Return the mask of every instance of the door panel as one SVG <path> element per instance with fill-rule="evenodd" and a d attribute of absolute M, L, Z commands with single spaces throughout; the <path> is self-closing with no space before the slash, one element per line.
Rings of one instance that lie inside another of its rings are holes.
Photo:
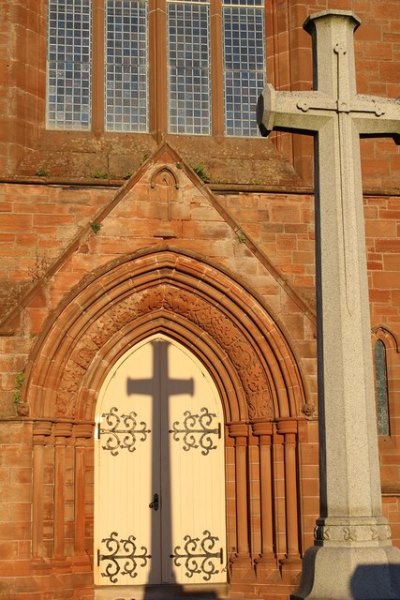
<path fill-rule="evenodd" d="M 116 363 L 104 383 L 99 396 L 97 414 L 95 499 L 95 584 L 100 585 L 120 585 L 170 583 L 197 583 L 226 581 L 224 448 L 222 408 L 214 383 L 197 359 L 181 345 L 162 335 L 135 347 Z M 158 506 L 149 506 L 154 499 L 154 494 L 158 494 Z"/>
<path fill-rule="evenodd" d="M 172 564 L 167 562 L 168 572 L 163 561 L 163 581 L 185 583 L 226 582 L 226 574 L 223 569 L 225 557 L 225 494 L 223 422 L 222 407 L 214 385 L 208 374 L 193 355 L 180 346 L 171 343 L 168 347 L 168 381 L 193 381 L 192 394 L 174 395 L 173 383 L 167 395 L 168 405 L 167 427 L 162 428 L 163 447 L 169 447 L 170 466 L 169 471 L 162 469 L 163 485 L 168 491 L 166 497 L 170 514 L 168 536 L 168 553 L 175 555 Z"/>
<path fill-rule="evenodd" d="M 101 585 L 117 583 L 121 585 L 142 584 L 159 581 L 161 574 L 160 543 L 160 512 L 149 509 L 153 495 L 159 488 L 160 420 L 159 403 L 153 401 L 154 396 L 158 394 L 159 382 L 153 374 L 152 347 L 144 345 L 120 359 L 105 381 L 99 400 L 99 425 L 97 449 L 96 490 L 95 540 L 97 540 L 96 557 L 98 556 L 95 583 Z M 140 373 L 142 386 L 139 393 L 134 393 L 135 385 L 128 388 L 130 378 L 134 372 Z"/>

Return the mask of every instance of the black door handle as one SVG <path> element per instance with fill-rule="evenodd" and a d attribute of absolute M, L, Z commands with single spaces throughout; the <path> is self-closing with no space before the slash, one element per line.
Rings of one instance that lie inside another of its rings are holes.
<path fill-rule="evenodd" d="M 153 500 L 149 505 L 150 508 L 155 510 L 156 511 L 158 510 L 159 506 L 159 496 L 156 492 L 153 497 Z"/>

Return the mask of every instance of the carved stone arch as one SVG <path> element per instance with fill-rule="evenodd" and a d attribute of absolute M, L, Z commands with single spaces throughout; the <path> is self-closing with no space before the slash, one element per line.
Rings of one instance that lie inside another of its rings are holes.
<path fill-rule="evenodd" d="M 96 395 L 105 373 L 117 358 L 138 341 L 160 331 L 166 332 L 193 350 L 213 374 L 219 389 L 228 421 L 271 420 L 277 418 L 298 416 L 305 402 L 303 386 L 297 365 L 289 346 L 276 324 L 258 300 L 236 281 L 220 270 L 194 257 L 170 250 L 125 257 L 97 271 L 93 277 L 72 293 L 49 324 L 34 350 L 27 370 L 26 395 L 33 416 L 51 418 L 92 419 Z"/>
<path fill-rule="evenodd" d="M 149 313 L 136 321 L 128 324 L 107 341 L 96 355 L 82 382 L 82 387 L 84 398 L 79 402 L 76 417 L 83 420 L 92 419 L 95 409 L 98 392 L 111 366 L 132 347 L 156 334 L 164 334 L 180 343 L 191 351 L 206 367 L 216 384 L 221 400 L 225 417 L 225 422 L 238 421 L 245 419 L 247 415 L 246 397 L 236 370 L 225 354 L 221 353 L 221 348 L 216 344 L 214 339 L 194 324 L 189 322 L 178 315 L 161 310 Z"/>

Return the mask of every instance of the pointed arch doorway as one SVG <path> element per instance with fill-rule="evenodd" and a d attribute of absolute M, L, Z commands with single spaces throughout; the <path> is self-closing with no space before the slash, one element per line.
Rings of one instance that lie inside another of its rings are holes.
<path fill-rule="evenodd" d="M 211 376 L 197 358 L 182 345 L 165 335 L 157 335 L 137 344 L 119 359 L 111 369 L 101 388 L 96 408 L 95 463 L 94 579 L 96 585 L 133 585 L 222 583 L 226 581 L 225 471 L 224 462 L 224 419 L 221 401 Z"/>

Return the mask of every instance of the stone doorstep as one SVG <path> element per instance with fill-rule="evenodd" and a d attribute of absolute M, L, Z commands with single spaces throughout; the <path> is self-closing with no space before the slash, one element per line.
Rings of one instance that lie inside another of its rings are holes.
<path fill-rule="evenodd" d="M 94 600 L 233 600 L 233 598 L 243 600 L 243 595 L 239 594 L 229 594 L 229 585 L 222 583 L 223 584 L 181 585 L 175 585 L 171 584 L 165 585 L 120 586 L 116 589 L 112 586 L 106 586 L 96 587 L 94 591 Z"/>

